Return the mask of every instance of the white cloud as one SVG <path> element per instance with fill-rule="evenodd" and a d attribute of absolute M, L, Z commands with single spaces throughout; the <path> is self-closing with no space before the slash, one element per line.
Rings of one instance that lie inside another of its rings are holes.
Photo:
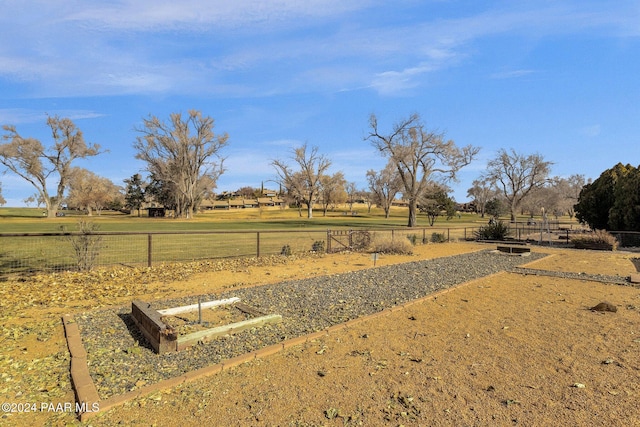
<path fill-rule="evenodd" d="M 502 71 L 491 74 L 490 77 L 493 79 L 506 79 L 517 78 L 537 73 L 537 71 L 529 69 L 520 69 L 516 70 Z"/>
<path fill-rule="evenodd" d="M 534 39 L 549 35 L 583 31 L 603 31 L 619 36 L 638 35 L 638 8 L 628 3 L 608 4 L 573 2 L 511 3 L 457 19 L 417 19 L 402 26 L 376 19 L 367 20 L 368 12 L 381 13 L 389 4 L 372 0 L 349 1 L 335 0 L 285 0 L 197 1 L 142 0 L 98 1 L 7 1 L 0 19 L 0 76 L 29 86 L 34 96 L 81 96 L 144 93 L 201 93 L 244 96 L 252 94 L 262 96 L 276 93 L 336 90 L 369 87 L 389 96 L 424 84 L 429 73 L 456 65 L 474 53 L 473 42 L 489 36 L 514 34 Z M 513 77 L 529 70 L 523 69 L 495 74 L 495 78 Z M 412 2 L 402 2 L 394 7 L 403 8 Z"/>
<path fill-rule="evenodd" d="M 203 2 L 199 0 L 186 0 L 178 2 L 170 0 L 126 0 L 105 5 L 105 2 L 92 2 L 87 7 L 87 2 L 83 2 L 78 11 L 64 17 L 69 20 L 83 22 L 87 21 L 97 23 L 109 28 L 140 30 L 169 30 L 177 28 L 187 28 L 191 30 L 205 31 L 212 25 L 222 28 L 232 28 L 252 26 L 267 27 L 285 22 L 289 25 L 294 21 L 327 18 L 360 9 L 368 5 L 369 1 L 309 0 L 303 2 L 295 0 L 237 0 L 233 2 L 222 0 Z"/>
<path fill-rule="evenodd" d="M 591 138 L 595 138 L 601 134 L 601 126 L 598 124 L 593 124 L 595 125 L 586 126 L 580 129 L 579 133 L 583 135 Z"/>
<path fill-rule="evenodd" d="M 102 117 L 105 115 L 94 111 L 82 110 L 67 110 L 63 109 L 47 111 L 26 109 L 15 108 L 13 109 L 0 109 L 0 124 L 12 124 L 35 123 L 45 125 L 47 118 L 51 116 L 57 116 L 71 119 L 72 120 L 88 119 Z"/>
<path fill-rule="evenodd" d="M 390 95 L 403 93 L 409 89 L 415 88 L 419 84 L 418 80 L 427 73 L 436 69 L 436 67 L 426 64 L 422 64 L 416 67 L 412 67 L 399 71 L 387 71 L 377 74 L 370 85 L 382 95 Z"/>

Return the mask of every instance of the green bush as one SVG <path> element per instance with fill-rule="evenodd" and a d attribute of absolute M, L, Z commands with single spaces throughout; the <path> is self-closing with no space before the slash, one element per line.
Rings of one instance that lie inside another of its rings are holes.
<path fill-rule="evenodd" d="M 485 226 L 480 227 L 478 231 L 475 232 L 476 240 L 504 240 L 508 237 L 509 233 L 509 228 L 507 224 L 502 221 L 498 220 L 491 223 Z"/>
<path fill-rule="evenodd" d="M 415 234 L 409 234 L 411 235 L 407 235 L 407 238 L 410 243 L 414 246 L 417 244 L 418 240 L 418 236 Z"/>
<path fill-rule="evenodd" d="M 446 242 L 446 237 L 444 233 L 440 233 L 434 232 L 431 236 L 431 242 L 434 243 L 442 243 Z"/>
<path fill-rule="evenodd" d="M 315 241 L 312 246 L 312 251 L 317 252 L 325 252 L 325 241 L 323 240 L 317 240 L 319 241 Z"/>
<path fill-rule="evenodd" d="M 585 249 L 606 250 L 613 251 L 617 249 L 618 243 L 616 238 L 605 230 L 595 230 L 593 233 L 576 236 L 571 236 L 571 243 L 578 249 Z"/>

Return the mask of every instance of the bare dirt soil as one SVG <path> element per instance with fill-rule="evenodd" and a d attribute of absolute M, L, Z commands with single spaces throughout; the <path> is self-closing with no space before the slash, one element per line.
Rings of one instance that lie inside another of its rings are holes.
<path fill-rule="evenodd" d="M 93 426 L 134 425 L 180 425 L 297 426 L 301 425 L 428 426 L 522 425 L 529 426 L 562 425 L 640 426 L 640 288 L 553 277 L 502 273 L 464 284 L 447 293 L 384 316 L 373 318 L 343 330 L 217 374 L 130 401 L 86 421 Z M 68 376 L 68 355 L 59 318 L 60 312 L 82 312 L 97 302 L 83 299 L 80 292 L 77 298 L 25 308 L 2 318 L 4 337 L 0 371 L 8 373 L 0 382 L 0 399 L 11 402 L 51 401 L 74 402 Z M 105 296 L 101 304 L 126 305 L 134 298 L 153 300 L 210 291 L 373 267 L 370 255 L 352 253 L 300 259 L 272 266 L 254 266 L 190 275 L 184 280 L 158 281 L 124 294 L 119 291 Z M 528 266 L 537 269 L 580 273 L 628 276 L 636 272 L 638 254 L 532 248 L 551 255 Z M 471 242 L 417 246 L 413 256 L 382 256 L 376 263 L 382 265 L 456 254 L 488 248 Z M 76 422 L 70 412 L 4 413 L 1 425 L 63 425 Z M 589 308 L 605 300 L 617 306 L 617 312 L 593 312 Z"/>

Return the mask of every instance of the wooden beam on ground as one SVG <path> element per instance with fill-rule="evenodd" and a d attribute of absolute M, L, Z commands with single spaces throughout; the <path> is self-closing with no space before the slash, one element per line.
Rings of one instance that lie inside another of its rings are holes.
<path fill-rule="evenodd" d="M 172 316 L 178 314 L 197 311 L 199 306 L 196 303 L 191 305 L 169 308 L 165 309 L 157 310 L 157 312 L 164 316 Z M 224 305 L 228 305 L 236 303 L 240 301 L 240 298 L 234 297 L 226 299 L 220 300 L 215 300 L 201 303 L 200 305 L 202 309 L 211 308 Z"/>
<path fill-rule="evenodd" d="M 267 315 L 251 319 L 205 330 L 196 332 L 178 337 L 177 342 L 177 350 L 179 351 L 196 344 L 201 341 L 205 341 L 213 338 L 239 332 L 254 327 L 260 326 L 269 323 L 279 323 L 282 319 L 282 315 Z"/>
<path fill-rule="evenodd" d="M 174 329 L 164 323 L 161 318 L 161 314 L 152 308 L 150 304 L 139 300 L 132 301 L 132 318 L 139 329 L 143 334 L 154 350 L 159 354 L 176 351 L 176 340 L 178 336 Z"/>
<path fill-rule="evenodd" d="M 498 245 L 497 248 L 498 251 L 513 254 L 515 254 L 530 253 L 531 251 L 530 247 L 523 246 L 503 245 Z"/>
<path fill-rule="evenodd" d="M 258 317 L 259 316 L 263 316 L 267 313 L 265 313 L 255 308 L 240 302 L 238 302 L 234 304 L 234 306 L 241 311 L 247 314 Z"/>

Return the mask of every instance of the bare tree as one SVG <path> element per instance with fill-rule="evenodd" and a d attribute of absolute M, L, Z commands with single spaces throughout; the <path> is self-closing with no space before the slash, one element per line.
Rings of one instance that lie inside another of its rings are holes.
<path fill-rule="evenodd" d="M 261 196 L 262 194 L 261 190 L 249 186 L 245 186 L 237 190 L 236 193 L 244 198 L 255 198 Z"/>
<path fill-rule="evenodd" d="M 552 163 L 544 160 L 543 156 L 539 154 L 522 155 L 516 152 L 512 148 L 509 153 L 505 149 L 501 149 L 496 157 L 488 163 L 486 172 L 482 178 L 491 181 L 503 195 L 508 202 L 511 216 L 511 221 L 515 221 L 517 211 L 521 203 L 532 191 L 545 185 L 548 181 L 548 177 Z"/>
<path fill-rule="evenodd" d="M 37 191 L 38 199 L 42 200 L 46 207 L 48 218 L 55 217 L 62 201 L 72 169 L 72 162 L 77 159 L 98 155 L 100 147 L 96 144 L 87 145 L 81 132 L 70 119 L 55 116 L 47 118 L 47 124 L 51 130 L 53 145 L 46 149 L 41 142 L 34 138 L 23 138 L 12 125 L 6 125 L 2 127 L 7 133 L 3 135 L 3 139 L 11 142 L 0 144 L 0 161 L 5 167 L 31 184 Z M 49 181 L 54 179 L 56 188 L 55 193 L 51 193 L 48 188 Z"/>
<path fill-rule="evenodd" d="M 142 135 L 137 137 L 134 147 L 138 150 L 137 158 L 147 162 L 147 169 L 156 179 L 166 182 L 165 188 L 170 188 L 175 202 L 177 217 L 191 218 L 200 201 L 215 187 L 218 178 L 224 172 L 223 165 L 224 158 L 220 157 L 220 151 L 227 145 L 228 134 L 216 135 L 214 131 L 214 118 L 202 115 L 200 111 L 190 110 L 187 117 L 183 118 L 181 113 L 171 113 L 169 124 L 153 116 L 144 120 L 144 127 L 136 130 Z"/>
<path fill-rule="evenodd" d="M 480 150 L 469 145 L 459 149 L 452 140 L 444 141 L 444 134 L 428 130 L 424 126 L 418 114 L 414 114 L 394 125 L 391 132 L 387 134 L 380 134 L 377 117 L 371 114 L 369 124 L 371 129 L 366 139 L 396 166 L 403 185 L 403 192 L 409 203 L 409 210 L 408 227 L 415 227 L 417 219 L 417 204 L 420 197 L 424 192 L 428 184 L 436 182 L 443 184 L 456 179 L 456 173 L 463 167 L 469 164 Z"/>
<path fill-rule="evenodd" d="M 580 192 L 586 183 L 585 176 L 577 173 L 566 178 L 555 177 L 553 181 L 553 185 L 559 195 L 559 208 L 563 214 L 567 213 L 572 219 L 575 214 L 574 210 L 574 206 L 578 201 Z"/>
<path fill-rule="evenodd" d="M 69 179 L 69 193 L 66 199 L 68 205 L 86 209 L 88 216 L 92 216 L 94 209 L 99 216 L 103 209 L 111 204 L 122 196 L 120 187 L 116 186 L 112 181 L 107 178 L 101 177 L 88 170 L 77 167 L 73 169 Z"/>
<path fill-rule="evenodd" d="M 2 206 L 6 204 L 6 201 L 2 195 L 2 185 L 0 181 L 0 206 Z"/>
<path fill-rule="evenodd" d="M 554 179 L 548 180 L 548 182 L 541 186 L 533 189 L 521 202 L 518 210 L 523 214 L 527 213 L 531 219 L 536 215 L 543 215 L 543 211 L 549 214 L 557 216 L 561 215 L 560 194 L 554 184 Z"/>
<path fill-rule="evenodd" d="M 294 149 L 291 158 L 299 167 L 299 171 L 293 171 L 291 167 L 281 160 L 273 160 L 271 163 L 275 168 L 280 183 L 294 199 L 298 200 L 307 205 L 307 218 L 313 218 L 313 205 L 317 201 L 320 190 L 321 180 L 331 165 L 331 161 L 323 155 L 318 154 L 318 148 L 313 146 L 309 152 L 306 143 L 300 147 Z"/>
<path fill-rule="evenodd" d="M 369 214 L 371 213 L 371 209 L 374 202 L 373 192 L 369 191 L 362 189 L 361 189 L 357 191 L 356 196 L 357 200 L 360 201 L 364 202 L 367 206 L 367 210 Z"/>
<path fill-rule="evenodd" d="M 349 204 L 349 208 L 350 212 L 353 212 L 353 205 L 357 196 L 358 192 L 358 190 L 355 182 L 347 182 L 344 188 L 347 196 L 347 203 Z"/>
<path fill-rule="evenodd" d="M 331 205 L 334 205 L 343 201 L 346 200 L 345 187 L 346 181 L 342 172 L 337 172 L 332 175 L 322 175 L 321 180 L 320 199 L 323 209 L 323 216 L 326 216 L 327 211 Z"/>
<path fill-rule="evenodd" d="M 367 178 L 369 185 L 369 187 L 374 196 L 373 199 L 375 203 L 382 207 L 385 213 L 385 218 L 389 218 L 390 214 L 390 210 L 393 201 L 402 187 L 402 182 L 399 176 L 396 166 L 390 161 L 385 168 L 379 172 L 372 170 L 367 171 Z"/>
<path fill-rule="evenodd" d="M 481 218 L 485 218 L 485 208 L 488 201 L 495 197 L 495 190 L 493 184 L 485 180 L 474 180 L 472 183 L 472 187 L 467 190 L 467 197 L 473 197 L 476 206 L 476 210 L 481 214 Z"/>

